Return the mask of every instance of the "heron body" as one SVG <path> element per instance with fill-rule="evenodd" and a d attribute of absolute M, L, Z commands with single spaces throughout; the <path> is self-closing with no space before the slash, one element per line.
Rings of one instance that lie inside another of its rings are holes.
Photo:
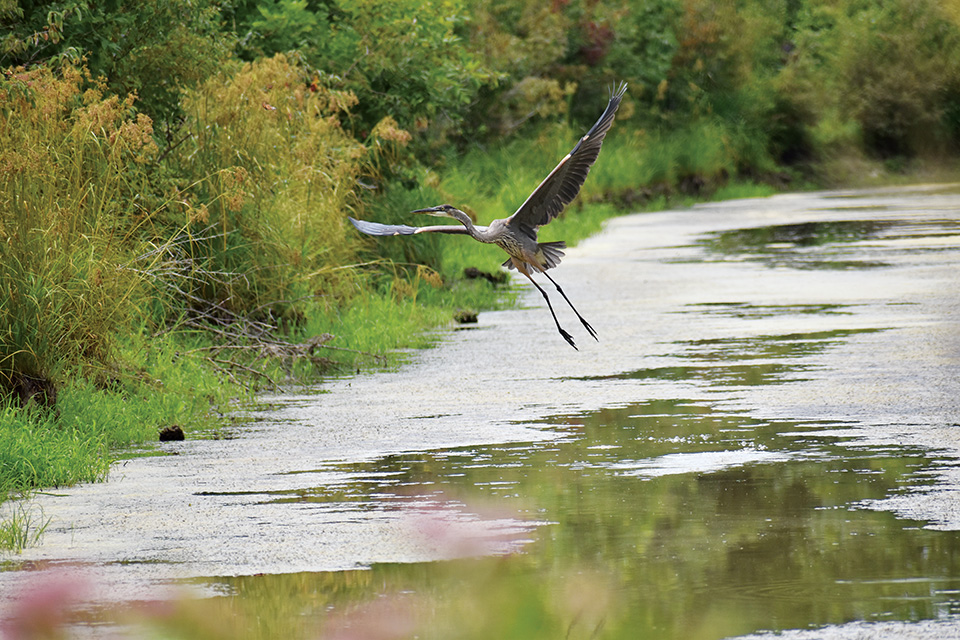
<path fill-rule="evenodd" d="M 579 192 L 591 167 L 597 159 L 604 137 L 612 125 L 615 115 L 626 89 L 626 83 L 621 83 L 611 95 L 606 109 L 593 126 L 530 195 L 514 214 L 507 218 L 493 220 L 488 226 L 477 226 L 466 213 L 448 204 L 417 210 L 413 212 L 453 218 L 461 224 L 456 226 L 443 225 L 418 227 L 403 225 L 390 225 L 349 219 L 360 232 L 375 236 L 406 235 L 425 233 L 468 235 L 479 242 L 498 245 L 510 257 L 502 265 L 509 269 L 515 269 L 527 277 L 540 292 L 545 300 L 560 334 L 572 347 L 577 348 L 572 336 L 561 327 L 546 291 L 533 279 L 532 273 L 542 273 L 555 287 L 593 338 L 598 339 L 595 330 L 580 314 L 560 287 L 546 271 L 559 265 L 564 254 L 565 242 L 540 243 L 537 239 L 538 228 L 548 223 L 558 216 Z"/>

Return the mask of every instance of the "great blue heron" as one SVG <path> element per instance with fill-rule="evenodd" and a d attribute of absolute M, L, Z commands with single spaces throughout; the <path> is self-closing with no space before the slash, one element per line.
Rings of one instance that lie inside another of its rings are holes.
<path fill-rule="evenodd" d="M 612 125 L 616 113 L 627 87 L 626 83 L 621 83 L 611 94 L 607 107 L 598 120 L 532 193 L 511 217 L 493 220 L 488 227 L 477 226 L 466 213 L 448 204 L 416 210 L 412 212 L 452 218 L 460 222 L 463 226 L 424 226 L 388 225 L 349 218 L 352 224 L 363 233 L 376 236 L 408 235 L 426 233 L 464 234 L 484 243 L 495 243 L 511 257 L 501 265 L 509 269 L 514 268 L 528 278 L 541 293 L 546 302 L 560 334 L 573 348 L 577 348 L 572 336 L 561 327 L 547 293 L 532 277 L 531 271 L 539 272 L 547 277 L 571 308 L 591 336 L 597 339 L 596 331 L 580 314 L 560 287 L 546 271 L 560 264 L 566 245 L 564 241 L 537 243 L 537 229 L 555 219 L 577 195 L 599 154 L 604 137 Z"/>

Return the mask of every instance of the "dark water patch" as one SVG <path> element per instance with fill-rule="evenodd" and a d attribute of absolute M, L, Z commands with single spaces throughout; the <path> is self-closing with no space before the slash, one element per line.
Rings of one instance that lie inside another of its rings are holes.
<path fill-rule="evenodd" d="M 358 479 L 312 495 L 335 502 L 360 502 L 401 513 L 405 503 L 453 502 L 462 520 L 480 526 L 484 518 L 536 522 L 526 533 L 533 541 L 528 553 L 490 560 L 374 565 L 369 571 L 210 579 L 238 600 L 279 601 L 278 593 L 302 615 L 322 617 L 354 602 L 396 594 L 426 599 L 431 612 L 499 595 L 497 602 L 522 601 L 526 610 L 541 611 L 557 591 L 580 589 L 608 604 L 600 615 L 611 637 L 637 637 L 717 639 L 764 629 L 783 629 L 843 623 L 852 620 L 916 620 L 960 610 L 960 533 L 924 531 L 919 523 L 858 507 L 860 503 L 916 489 L 940 457 L 919 447 L 863 446 L 846 425 L 796 421 L 768 421 L 725 410 L 701 399 L 677 398 L 550 416 L 541 423 L 562 435 L 558 440 L 391 454 L 361 463 L 335 465 L 338 472 Z M 595 594 L 585 576 L 602 569 L 604 589 Z M 474 520 L 462 515 L 464 511 L 483 515 Z"/>
<path fill-rule="evenodd" d="M 714 315 L 746 319 L 756 319 L 796 315 L 853 315 L 852 305 L 842 304 L 809 304 L 787 305 L 759 305 L 742 302 L 710 302 L 689 304 L 682 310 L 675 313 L 692 313 L 706 315 Z"/>
<path fill-rule="evenodd" d="M 193 494 L 199 497 L 208 497 L 231 496 L 242 496 L 263 495 L 268 492 L 263 491 L 200 491 Z"/>
<path fill-rule="evenodd" d="M 881 328 L 859 328 L 857 329 L 841 329 L 802 333 L 794 333 L 778 335 L 764 335 L 748 337 L 712 338 L 678 342 L 681 349 L 678 356 L 701 361 L 725 361 L 749 359 L 768 359 L 783 360 L 811 356 L 842 343 L 851 337 L 879 332 L 886 330 Z"/>
<path fill-rule="evenodd" d="M 803 379 L 792 375 L 804 369 L 800 366 L 776 363 L 760 363 L 756 364 L 745 364 L 706 366 L 677 366 L 641 369 L 617 374 L 579 377 L 575 379 L 590 381 L 618 380 L 699 382 L 705 385 L 721 387 L 753 385 L 780 384 Z"/>
<path fill-rule="evenodd" d="M 846 212 L 850 211 L 861 212 L 881 212 L 890 211 L 891 207 L 888 205 L 873 204 L 875 205 L 860 205 L 824 207 L 814 208 L 811 210 L 818 211 L 839 211 Z"/>
<path fill-rule="evenodd" d="M 856 329 L 841 329 L 802 333 L 723 338 L 710 338 L 675 342 L 675 348 L 667 357 L 696 361 L 700 364 L 656 367 L 599 375 L 560 378 L 560 380 L 609 381 L 689 382 L 720 390 L 733 386 L 752 386 L 789 383 L 807 380 L 803 375 L 815 367 L 798 361 L 803 358 L 808 358 L 840 344 L 852 337 L 882 331 L 877 328 Z"/>
<path fill-rule="evenodd" d="M 923 252 L 951 250 L 954 244 L 946 241 L 960 235 L 960 221 L 949 217 L 919 220 L 901 219 L 816 221 L 740 229 L 711 233 L 700 240 L 697 245 L 706 250 L 706 259 L 759 261 L 771 267 L 831 270 L 864 269 L 888 267 L 906 250 L 916 254 Z M 866 242 L 879 245 L 871 251 L 863 251 L 859 244 Z"/>
<path fill-rule="evenodd" d="M 733 230 L 710 234 L 703 242 L 704 246 L 713 252 L 725 254 L 749 252 L 754 253 L 808 247 L 818 247 L 831 244 L 856 242 L 876 236 L 883 231 L 897 225 L 897 221 L 879 220 L 847 220 L 845 221 L 817 221 Z"/>
<path fill-rule="evenodd" d="M 943 218 L 928 220 L 903 222 L 891 227 L 878 235 L 881 239 L 894 240 L 933 239 L 952 238 L 960 234 L 960 220 Z"/>

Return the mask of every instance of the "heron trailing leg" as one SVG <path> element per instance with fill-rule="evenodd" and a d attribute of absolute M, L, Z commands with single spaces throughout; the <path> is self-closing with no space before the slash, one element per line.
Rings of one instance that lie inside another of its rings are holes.
<path fill-rule="evenodd" d="M 590 324 L 584 319 L 574 306 L 560 286 L 549 275 L 546 271 L 541 272 L 553 283 L 557 290 L 568 304 L 582 324 L 593 338 L 598 341 L 597 334 Z"/>
<path fill-rule="evenodd" d="M 546 302 L 560 334 L 575 350 L 579 350 L 576 346 L 572 336 L 561 327 L 548 296 L 544 289 L 527 273 L 525 269 L 520 271 L 530 280 L 543 296 Z"/>

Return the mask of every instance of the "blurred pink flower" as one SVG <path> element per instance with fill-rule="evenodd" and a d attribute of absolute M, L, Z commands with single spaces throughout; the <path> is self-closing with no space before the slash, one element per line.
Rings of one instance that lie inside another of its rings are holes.
<path fill-rule="evenodd" d="M 517 512 L 497 505 L 493 506 L 481 503 L 466 503 L 440 495 L 435 497 L 411 499 L 404 507 L 405 523 L 420 543 L 444 558 L 459 558 L 516 553 L 525 545 L 532 541 L 533 530 L 545 522 L 527 520 L 519 518 Z"/>
<path fill-rule="evenodd" d="M 328 621 L 324 632 L 321 637 L 325 640 L 398 640 L 415 636 L 418 626 L 418 600 L 407 595 L 382 596 L 378 599 L 349 609 L 341 614 L 335 614 Z"/>
<path fill-rule="evenodd" d="M 32 577 L 4 614 L 0 623 L 0 633 L 5 640 L 18 640 L 67 637 L 67 625 L 73 606 L 89 594 L 90 588 L 88 581 L 77 572 L 69 570 L 46 570 Z"/>

